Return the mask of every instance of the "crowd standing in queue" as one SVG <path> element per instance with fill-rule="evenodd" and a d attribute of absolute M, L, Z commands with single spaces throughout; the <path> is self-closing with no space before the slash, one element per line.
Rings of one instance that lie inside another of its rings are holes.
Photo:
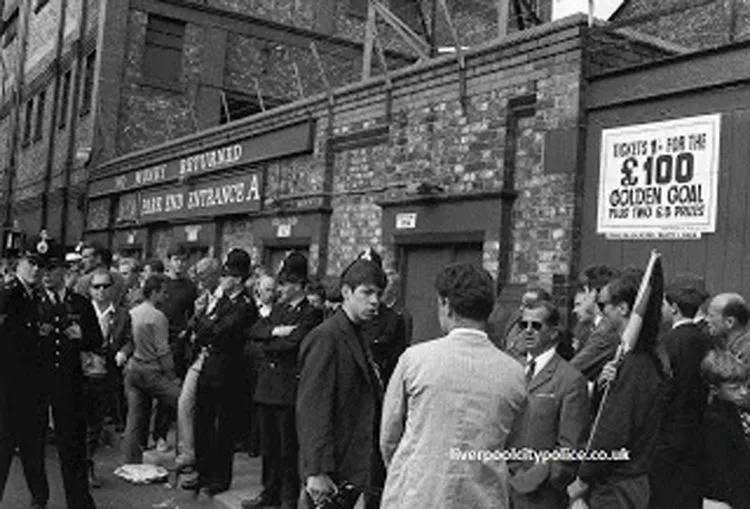
<path fill-rule="evenodd" d="M 290 251 L 275 274 L 264 271 L 243 249 L 231 249 L 222 260 L 206 257 L 189 266 L 187 251 L 177 245 L 164 260 L 121 257 L 96 244 L 84 244 L 70 254 L 51 239 L 28 237 L 19 251 L 0 264 L 0 496 L 4 488 L 13 456 L 19 454 L 33 507 L 44 508 L 50 499 L 44 460 L 46 435 L 54 431 L 68 509 L 94 509 L 91 489 L 101 487 L 103 475 L 97 469 L 97 450 L 106 424 L 122 434 L 122 463 L 140 464 L 144 450 L 176 448 L 175 465 L 183 488 L 210 497 L 231 488 L 233 455 L 241 448 L 262 459 L 262 492 L 241 504 L 243 509 L 336 507 L 381 508 L 646 509 L 750 508 L 750 313 L 744 297 L 736 293 L 708 294 L 700 277 L 676 276 L 663 288 L 652 288 L 661 305 L 650 309 L 632 349 L 623 354 L 619 349 L 638 310 L 643 270 L 596 265 L 582 270 L 569 312 L 560 308 L 542 285 L 528 285 L 517 308 L 503 310 L 495 301 L 495 283 L 484 268 L 467 264 L 448 265 L 435 277 L 435 297 L 442 338 L 412 338 L 412 316 L 400 300 L 401 279 L 368 247 L 337 276 L 312 281 L 304 254 Z"/>

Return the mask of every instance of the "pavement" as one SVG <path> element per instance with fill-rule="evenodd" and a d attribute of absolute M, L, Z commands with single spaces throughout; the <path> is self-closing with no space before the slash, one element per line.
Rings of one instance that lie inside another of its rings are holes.
<path fill-rule="evenodd" d="M 260 492 L 261 466 L 260 458 L 251 458 L 245 453 L 239 452 L 234 455 L 234 474 L 231 490 L 211 498 L 204 495 L 197 497 L 192 493 L 179 488 L 172 476 L 168 482 L 143 486 L 130 484 L 112 474 L 122 461 L 118 438 L 113 438 L 96 452 L 97 473 L 102 483 L 102 488 L 90 490 L 99 509 L 240 509 L 242 500 L 254 497 Z M 19 459 L 15 458 L 12 464 L 10 474 L 0 504 L 0 509 L 25 509 L 29 503 L 29 496 Z M 46 448 L 46 469 L 50 487 L 50 497 L 48 509 L 75 509 L 66 507 L 57 451 L 53 444 Z M 174 462 L 174 452 L 160 453 L 155 450 L 145 452 L 144 460 L 153 464 L 170 465 Z"/>

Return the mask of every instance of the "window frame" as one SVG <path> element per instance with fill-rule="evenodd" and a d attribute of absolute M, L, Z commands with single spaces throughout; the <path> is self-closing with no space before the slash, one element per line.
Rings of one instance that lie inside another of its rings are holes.
<path fill-rule="evenodd" d="M 182 80 L 183 70 L 183 63 L 187 22 L 180 19 L 149 13 L 147 23 L 141 67 L 141 72 L 145 82 L 177 87 Z"/>
<path fill-rule="evenodd" d="M 97 51 L 93 50 L 87 54 L 85 58 L 83 74 L 82 78 L 84 79 L 81 89 L 81 102 L 79 110 L 79 115 L 82 117 L 90 113 L 92 106 L 96 66 Z"/>
<path fill-rule="evenodd" d="M 2 44 L 3 48 L 8 47 L 18 35 L 19 12 L 20 8 L 17 6 L 11 13 L 8 18 L 3 20 L 2 29 Z M 10 27 L 12 27 L 12 31 L 9 31 Z"/>
<path fill-rule="evenodd" d="M 36 116 L 34 120 L 34 131 L 32 141 L 35 143 L 43 139 L 44 127 L 44 118 L 46 106 L 46 90 L 42 90 L 37 95 L 35 99 L 36 104 L 35 106 Z"/>
<path fill-rule="evenodd" d="M 60 88 L 60 92 L 58 118 L 58 123 L 57 128 L 62 129 L 67 126 L 68 117 L 70 106 L 70 98 L 72 83 L 73 68 L 66 70 L 63 76 L 63 82 Z"/>

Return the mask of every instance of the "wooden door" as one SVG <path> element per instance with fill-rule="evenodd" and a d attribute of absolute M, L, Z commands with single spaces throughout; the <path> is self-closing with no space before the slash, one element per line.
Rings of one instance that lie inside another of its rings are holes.
<path fill-rule="evenodd" d="M 447 265 L 456 262 L 481 264 L 482 258 L 482 243 L 466 243 L 464 244 L 448 244 L 408 246 L 403 249 L 404 261 L 402 275 L 404 282 L 404 301 L 406 307 L 412 315 L 413 323 L 412 343 L 418 343 L 442 336 L 437 316 L 437 296 L 434 287 L 435 278 L 441 269 Z"/>

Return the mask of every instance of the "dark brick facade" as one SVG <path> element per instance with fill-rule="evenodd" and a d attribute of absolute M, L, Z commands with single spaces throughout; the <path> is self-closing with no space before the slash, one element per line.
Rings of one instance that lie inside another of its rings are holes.
<path fill-rule="evenodd" d="M 223 252 L 232 247 L 245 247 L 259 261 L 264 255 L 270 224 L 314 222 L 320 226 L 308 239 L 313 273 L 336 275 L 366 245 L 380 249 L 388 267 L 399 261 L 391 224 L 385 224 L 384 209 L 398 203 L 417 204 L 426 202 L 414 190 L 421 183 L 439 186 L 440 191 L 426 204 L 436 209 L 480 199 L 487 204 L 484 216 L 500 216 L 508 203 L 509 227 L 483 230 L 481 240 L 483 265 L 511 285 L 538 281 L 551 288 L 554 281 L 565 280 L 575 267 L 575 212 L 578 180 L 578 135 L 588 41 L 585 18 L 581 16 L 513 35 L 467 53 L 465 73 L 459 72 L 455 58 L 445 57 L 393 73 L 391 89 L 380 79 L 336 90 L 331 107 L 325 97 L 314 97 L 205 134 L 154 148 L 149 152 L 118 159 L 103 166 L 99 179 L 194 153 L 197 145 L 209 147 L 266 133 L 307 117 L 315 120 L 315 142 L 311 153 L 259 162 L 265 176 L 263 208 L 260 213 L 227 217 L 207 217 L 196 220 L 218 224 L 220 232 L 215 247 Z M 92 201 L 89 224 L 101 229 L 108 227 L 106 204 L 117 195 Z M 162 227 L 156 227 L 150 237 L 154 253 L 162 254 L 175 239 Z M 654 45 L 652 53 L 668 54 L 663 48 Z"/>

